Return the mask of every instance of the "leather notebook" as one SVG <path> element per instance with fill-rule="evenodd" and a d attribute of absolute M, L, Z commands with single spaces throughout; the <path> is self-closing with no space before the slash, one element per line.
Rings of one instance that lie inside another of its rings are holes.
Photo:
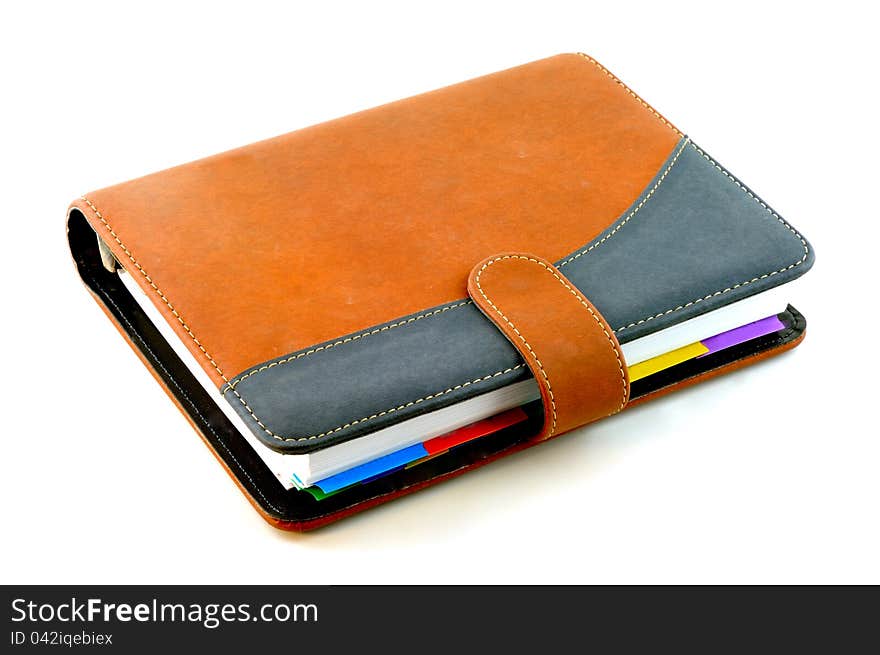
<path fill-rule="evenodd" d="M 355 114 L 87 194 L 70 205 L 67 227 L 71 252 L 84 284 L 261 515 L 280 529 L 310 529 L 435 483 L 645 401 L 792 348 L 804 338 L 805 318 L 781 296 L 813 264 L 813 252 L 806 239 L 759 197 L 601 65 L 585 54 L 560 55 Z M 443 447 L 420 449 L 414 460 L 394 456 L 439 437 Z M 457 430 L 486 425 L 476 438 L 453 438 Z M 346 482 L 324 483 L 341 474 Z"/>

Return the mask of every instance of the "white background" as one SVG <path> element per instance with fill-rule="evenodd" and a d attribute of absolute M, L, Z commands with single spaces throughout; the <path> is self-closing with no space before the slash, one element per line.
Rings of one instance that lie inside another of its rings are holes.
<path fill-rule="evenodd" d="M 3 3 L 0 13 L 0 164 L 2 168 L 3 436 L 0 454 L 0 581 L 7 583 L 680 582 L 880 582 L 880 449 L 877 425 L 877 72 L 876 23 L 854 3 L 725 3 L 544 3 L 380 4 L 375 3 L 186 4 Z M 68 202 L 83 192 L 360 109 L 549 55 L 582 49 L 596 57 L 752 187 L 814 243 L 818 261 L 793 300 L 810 321 L 805 344 L 788 355 L 646 405 L 457 479 L 304 536 L 275 531 L 258 516 L 81 286 L 65 248 L 64 217 Z"/>

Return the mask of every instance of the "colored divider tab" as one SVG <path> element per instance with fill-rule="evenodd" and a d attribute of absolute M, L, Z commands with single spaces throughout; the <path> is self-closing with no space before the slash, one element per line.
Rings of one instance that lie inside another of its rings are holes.
<path fill-rule="evenodd" d="M 628 370 L 630 382 L 633 382 L 688 360 L 708 353 L 709 349 L 701 343 L 697 342 L 677 349 L 644 361 L 629 367 Z"/>
<path fill-rule="evenodd" d="M 472 440 L 495 432 L 525 420 L 528 416 L 522 408 L 517 407 L 497 415 L 427 441 L 423 444 L 428 453 L 432 455 L 437 454 Z"/>
<path fill-rule="evenodd" d="M 694 358 L 702 357 L 740 344 L 759 337 L 784 329 L 785 325 L 775 315 L 733 329 L 647 360 L 629 367 L 629 377 L 631 382 L 638 380 Z"/>
<path fill-rule="evenodd" d="M 318 482 L 314 485 L 320 488 L 324 493 L 328 494 L 364 480 L 378 476 L 391 470 L 403 466 L 413 460 L 425 457 L 428 453 L 423 444 L 417 444 L 352 468 Z"/>
<path fill-rule="evenodd" d="M 410 468 L 460 445 L 511 426 L 527 419 L 527 414 L 522 408 L 518 407 L 449 433 L 389 454 L 322 480 L 305 489 L 319 501 L 353 485 L 370 481 L 402 468 Z M 785 325 L 774 315 L 657 356 L 629 367 L 629 377 L 632 382 L 689 360 L 707 355 L 783 329 Z"/>
<path fill-rule="evenodd" d="M 318 482 L 307 489 L 316 499 L 320 500 L 345 488 L 355 484 L 368 482 L 401 468 L 413 466 L 464 443 L 495 432 L 525 420 L 528 416 L 522 408 L 517 407 L 421 444 L 417 444 L 352 468 Z"/>
<path fill-rule="evenodd" d="M 775 314 L 774 315 L 711 337 L 701 342 L 708 349 L 703 355 L 716 352 L 783 329 L 786 327 Z"/>
<path fill-rule="evenodd" d="M 315 486 L 311 486 L 304 489 L 304 491 L 309 493 L 311 495 L 317 500 L 320 501 L 343 491 L 345 488 L 334 491 L 329 493 L 325 493 L 319 488 Z"/>

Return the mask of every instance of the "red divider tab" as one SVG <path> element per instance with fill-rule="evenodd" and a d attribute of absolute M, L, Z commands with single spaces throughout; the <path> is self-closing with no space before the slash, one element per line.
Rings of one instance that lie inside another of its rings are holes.
<path fill-rule="evenodd" d="M 423 445 L 429 455 L 434 455 L 469 441 L 495 432 L 525 420 L 527 416 L 524 410 L 517 407 L 492 417 L 464 427 L 442 436 L 426 441 Z"/>

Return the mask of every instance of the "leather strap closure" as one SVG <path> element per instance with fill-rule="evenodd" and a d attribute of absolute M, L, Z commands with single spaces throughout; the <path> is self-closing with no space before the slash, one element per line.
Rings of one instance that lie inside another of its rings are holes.
<path fill-rule="evenodd" d="M 629 382 L 624 358 L 612 329 L 588 299 L 549 261 L 528 253 L 500 253 L 478 263 L 468 277 L 468 293 L 476 305 L 494 323 L 519 351 L 531 370 L 539 386 L 546 420 L 536 440 L 543 440 L 620 411 L 629 399 Z"/>

